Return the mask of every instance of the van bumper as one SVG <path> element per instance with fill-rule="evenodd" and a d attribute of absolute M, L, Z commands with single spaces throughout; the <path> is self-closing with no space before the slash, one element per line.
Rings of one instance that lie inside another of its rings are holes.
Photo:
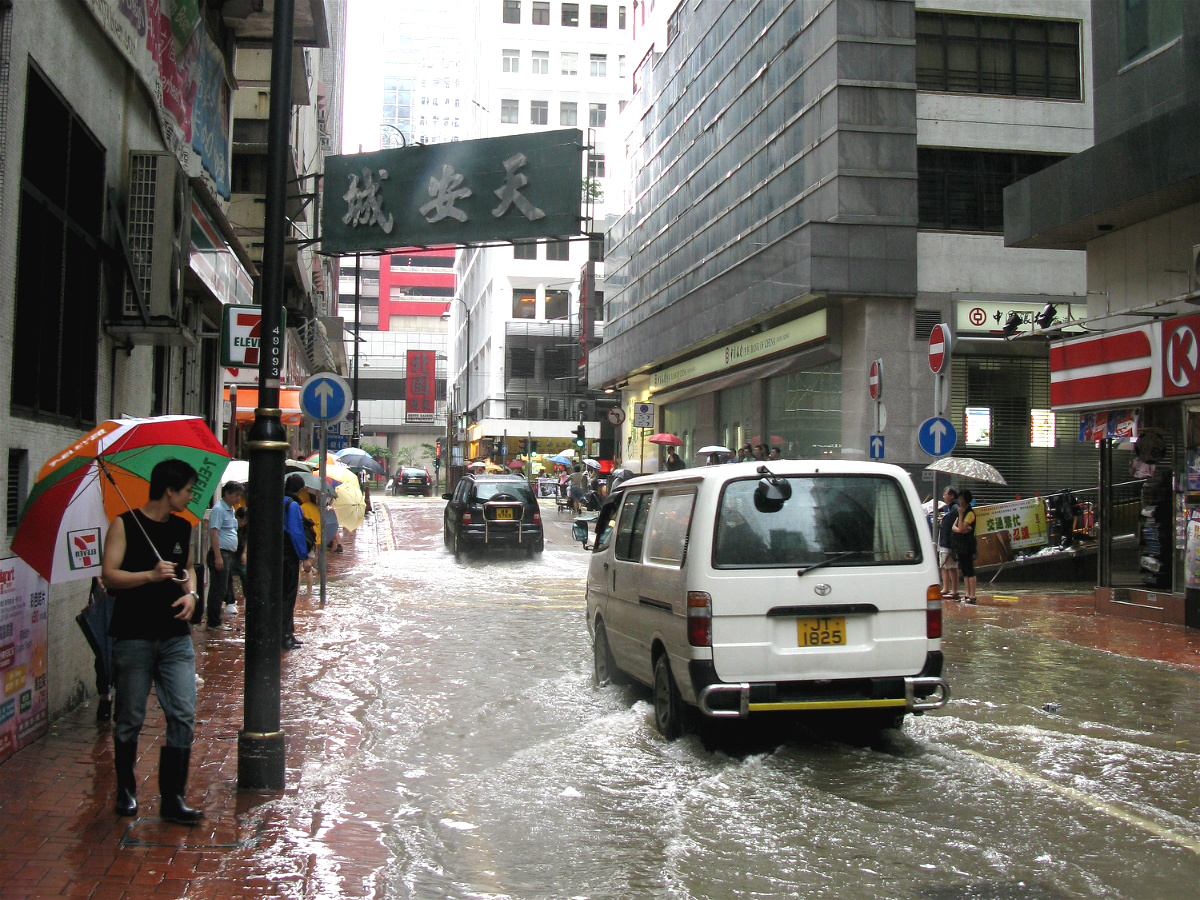
<path fill-rule="evenodd" d="M 816 682 L 808 681 L 732 683 L 719 681 L 711 660 L 696 660 L 688 664 L 698 707 L 705 715 L 716 718 L 743 718 L 752 713 L 871 709 L 889 709 L 917 713 L 944 707 L 950 698 L 949 686 L 941 676 L 942 653 L 935 651 L 928 654 L 925 666 L 918 675 L 904 677 L 849 679 Z"/>

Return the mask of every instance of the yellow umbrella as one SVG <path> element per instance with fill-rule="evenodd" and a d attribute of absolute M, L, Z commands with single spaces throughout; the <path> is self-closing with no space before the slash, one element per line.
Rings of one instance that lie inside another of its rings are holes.
<path fill-rule="evenodd" d="M 505 474 L 505 468 L 489 460 L 486 464 L 485 470 L 486 474 Z"/>
<path fill-rule="evenodd" d="M 357 478 L 350 473 L 351 477 L 340 482 L 334 491 L 333 500 L 331 507 L 335 514 L 340 526 L 349 531 L 354 531 L 361 525 L 365 517 L 365 500 Z"/>

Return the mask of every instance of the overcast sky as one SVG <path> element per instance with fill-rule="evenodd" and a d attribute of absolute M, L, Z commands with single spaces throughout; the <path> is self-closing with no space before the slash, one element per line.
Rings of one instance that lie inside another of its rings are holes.
<path fill-rule="evenodd" d="M 382 67 L 385 30 L 390 19 L 389 8 L 395 9 L 395 0 L 349 0 L 347 16 L 343 111 L 343 153 L 357 153 L 360 143 L 364 152 L 380 148 L 380 124 L 382 108 Z"/>

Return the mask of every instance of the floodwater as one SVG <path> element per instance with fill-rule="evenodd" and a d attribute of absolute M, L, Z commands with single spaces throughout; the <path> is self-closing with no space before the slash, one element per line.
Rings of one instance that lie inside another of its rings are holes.
<path fill-rule="evenodd" d="M 1176 670 L 1003 629 L 983 609 L 970 618 L 948 618 L 944 650 L 954 699 L 947 707 L 864 744 L 824 728 L 664 741 L 654 729 L 648 690 L 594 686 L 582 591 L 587 557 L 548 511 L 548 550 L 535 560 L 520 554 L 456 559 L 441 546 L 441 502 L 390 500 L 390 529 L 381 523 L 379 556 L 330 586 L 321 647 L 304 657 L 318 716 L 333 717 L 358 738 L 342 764 L 304 773 L 299 797 L 371 791 L 386 852 L 375 889 L 389 897 L 434 898 L 1004 898 L 1197 898 L 1200 887 L 1200 676 Z"/>

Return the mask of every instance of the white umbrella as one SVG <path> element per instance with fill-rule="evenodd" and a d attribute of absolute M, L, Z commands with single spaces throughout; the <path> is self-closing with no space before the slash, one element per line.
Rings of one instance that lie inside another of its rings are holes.
<path fill-rule="evenodd" d="M 943 472 L 967 478 L 1004 485 L 1008 484 L 999 471 L 991 465 L 972 458 L 962 457 L 944 457 L 925 467 L 930 471 Z"/>
<path fill-rule="evenodd" d="M 709 445 L 696 450 L 697 454 L 712 454 L 716 453 L 727 454 L 732 454 L 733 451 L 726 447 L 718 445 Z"/>
<path fill-rule="evenodd" d="M 585 466 L 596 469 L 600 469 L 600 464 L 597 460 L 591 459 L 586 459 L 583 461 Z"/>

